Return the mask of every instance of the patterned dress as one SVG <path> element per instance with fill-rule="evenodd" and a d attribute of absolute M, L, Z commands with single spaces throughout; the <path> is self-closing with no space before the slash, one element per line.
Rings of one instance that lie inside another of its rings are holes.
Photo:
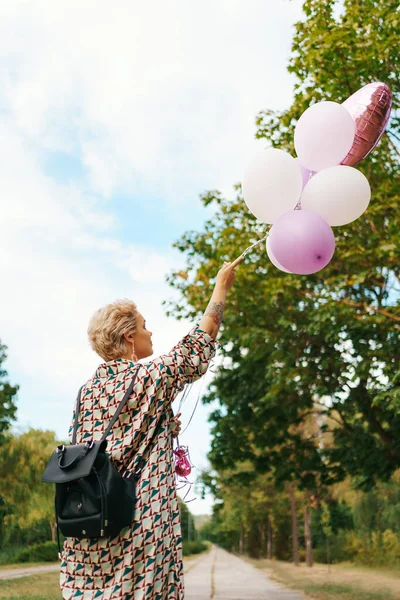
<path fill-rule="evenodd" d="M 132 395 L 121 412 L 108 437 L 107 454 L 123 475 L 135 471 L 136 455 L 143 453 L 161 416 L 164 421 L 152 448 L 147 454 L 147 461 L 137 485 L 137 497 L 133 522 L 116 536 L 81 540 L 67 537 L 64 543 L 60 577 L 62 599 L 105 600 L 121 599 L 128 600 L 182 600 L 184 596 L 181 529 L 175 484 L 171 419 L 172 415 L 171 402 L 187 383 L 193 382 L 204 374 L 215 351 L 215 343 L 209 335 L 197 327 L 186 336 L 167 354 L 140 366 L 124 358 L 101 364 L 83 389 L 76 442 L 81 443 L 89 439 L 99 440 L 106 429 L 132 379 L 134 372 L 139 369 Z M 72 423 L 68 436 L 72 442 Z M 167 410 L 167 418 L 162 416 Z"/>

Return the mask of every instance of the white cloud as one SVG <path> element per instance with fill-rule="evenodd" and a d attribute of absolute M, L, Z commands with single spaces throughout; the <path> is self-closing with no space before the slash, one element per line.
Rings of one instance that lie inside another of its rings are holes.
<path fill-rule="evenodd" d="M 93 210 L 92 203 L 79 188 L 60 185 L 41 172 L 40 165 L 26 140 L 3 125 L 0 130 L 1 141 L 7 149 L 0 164 L 0 179 L 2 183 L 2 206 L 0 224 L 0 275 L 3 285 L 0 330 L 3 341 L 8 344 L 11 369 L 41 382 L 43 387 L 59 395 L 59 401 L 54 400 L 54 407 L 65 406 L 66 397 L 72 398 L 79 380 L 89 376 L 97 361 L 87 345 L 86 330 L 89 317 L 98 306 L 121 296 L 131 297 L 154 314 L 161 335 L 155 336 L 159 343 L 172 332 L 173 324 L 167 323 L 160 304 L 165 293 L 164 276 L 168 269 L 178 264 L 177 255 L 169 249 L 162 253 L 132 244 L 123 245 L 113 234 L 113 217 L 107 214 L 99 215 Z M 32 408 L 22 402 L 22 419 Z M 21 390 L 21 401 L 25 396 L 25 390 Z M 103 232 L 109 224 L 111 231 Z M 77 204 L 81 210 L 75 211 Z"/>
<path fill-rule="evenodd" d="M 19 396 L 19 423 L 55 429 L 61 438 L 66 435 L 76 390 L 99 363 L 87 344 L 86 329 L 89 317 L 97 307 L 118 297 L 134 298 L 153 330 L 156 349 L 163 353 L 187 331 L 189 324 L 166 319 L 160 300 L 172 294 L 164 283 L 164 275 L 182 260 L 170 248 L 156 250 L 150 227 L 148 245 L 119 240 L 118 228 L 123 218 L 113 207 L 113 196 L 121 191 L 132 197 L 151 196 L 153 202 L 168 203 L 178 223 L 201 191 L 217 188 L 228 194 L 239 179 L 254 149 L 255 113 L 265 107 L 284 108 L 291 99 L 291 79 L 285 68 L 290 50 L 291 24 L 300 17 L 300 0 L 208 0 L 198 3 L 184 1 L 92 0 L 13 0 L 0 3 L 0 205 L 0 276 L 3 284 L 0 335 L 9 348 L 7 366 L 12 380 L 22 384 Z M 84 176 L 71 183 L 63 183 L 44 168 L 44 157 L 55 150 L 69 153 L 84 166 Z M 195 463 L 204 466 L 207 447 L 206 407 L 201 408 L 189 431 Z M 190 228 L 202 228 L 200 223 L 191 223 Z"/>
<path fill-rule="evenodd" d="M 290 25 L 299 15 L 300 2 L 253 0 L 249 2 L 210 1 L 194 4 L 180 0 L 144 2 L 121 0 L 117 5 L 108 1 L 74 1 L 62 2 L 43 1 L 2 6 L 0 40 L 6 77 L 5 100 L 20 131 L 49 149 L 77 149 L 88 171 L 92 188 L 107 197 L 121 187 L 132 190 L 150 189 L 175 202 L 183 202 L 189 194 L 215 187 L 228 191 L 241 176 L 249 152 L 254 146 L 254 119 L 256 112 L 265 106 L 283 108 L 291 98 L 291 79 L 284 68 L 290 51 Z"/>

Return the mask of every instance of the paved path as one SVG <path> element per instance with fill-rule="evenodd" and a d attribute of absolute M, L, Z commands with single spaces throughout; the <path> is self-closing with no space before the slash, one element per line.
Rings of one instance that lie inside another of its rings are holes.
<path fill-rule="evenodd" d="M 55 571 L 59 571 L 60 567 L 58 562 L 56 565 L 52 564 L 41 566 L 21 568 L 9 569 L 0 569 L 0 580 L 5 579 L 15 579 L 32 575 L 42 572 Z"/>
<path fill-rule="evenodd" d="M 185 578 L 185 600 L 216 600 L 220 599 L 231 600 L 304 600 L 304 596 L 300 593 L 285 588 L 267 578 L 265 574 L 241 559 L 223 550 L 214 547 L 211 551 L 201 558 L 193 565 L 188 568 Z"/>
<path fill-rule="evenodd" d="M 211 551 L 192 562 L 185 561 L 185 600 L 305 600 L 303 595 L 283 587 L 267 578 L 265 574 L 243 560 L 221 549 L 213 547 Z M 0 570 L 0 579 L 14 579 L 48 571 L 59 571 L 59 564 L 46 566 L 32 567 Z"/>

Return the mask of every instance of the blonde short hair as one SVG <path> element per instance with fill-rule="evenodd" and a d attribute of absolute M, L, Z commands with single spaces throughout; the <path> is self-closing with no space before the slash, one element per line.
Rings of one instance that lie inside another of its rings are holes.
<path fill-rule="evenodd" d="M 127 299 L 122 299 L 107 305 L 96 311 L 89 322 L 88 333 L 90 344 L 93 350 L 107 362 L 125 356 L 129 350 L 124 334 L 132 334 L 136 332 L 138 311 L 136 305 L 131 301 Z"/>

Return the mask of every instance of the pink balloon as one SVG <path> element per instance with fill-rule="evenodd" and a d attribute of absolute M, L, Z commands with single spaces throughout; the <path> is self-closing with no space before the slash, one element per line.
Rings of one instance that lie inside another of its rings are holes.
<path fill-rule="evenodd" d="M 318 272 L 330 262 L 335 250 L 335 238 L 331 228 L 322 217 L 315 213 L 305 210 L 294 210 L 281 215 L 271 228 L 269 235 L 269 246 L 277 262 L 284 268 L 296 274 L 310 274 Z"/>
<path fill-rule="evenodd" d="M 274 256 L 271 250 L 269 242 L 269 237 L 268 237 L 266 242 L 266 246 L 267 254 L 270 260 L 275 267 L 281 271 L 282 271 L 286 273 L 291 273 L 283 267 L 279 263 Z"/>
<path fill-rule="evenodd" d="M 349 112 L 355 122 L 356 130 L 354 141 L 352 147 L 347 155 L 343 160 L 341 164 L 348 166 L 354 166 L 362 160 L 376 147 L 386 128 L 390 116 L 392 104 L 392 92 L 387 84 L 379 82 L 375 82 L 367 85 L 356 92 L 345 101 L 343 105 Z"/>
<path fill-rule="evenodd" d="M 305 186 L 306 186 L 310 179 L 310 177 L 314 172 L 304 167 L 300 163 L 300 167 L 303 181 L 303 190 Z"/>
<path fill-rule="evenodd" d="M 297 155 L 302 165 L 308 169 L 316 172 L 340 163 L 345 158 L 352 146 L 354 140 L 355 126 L 353 119 L 346 108 L 340 104 L 330 101 L 323 101 L 312 105 L 301 115 L 296 125 L 294 136 L 294 144 Z"/>

